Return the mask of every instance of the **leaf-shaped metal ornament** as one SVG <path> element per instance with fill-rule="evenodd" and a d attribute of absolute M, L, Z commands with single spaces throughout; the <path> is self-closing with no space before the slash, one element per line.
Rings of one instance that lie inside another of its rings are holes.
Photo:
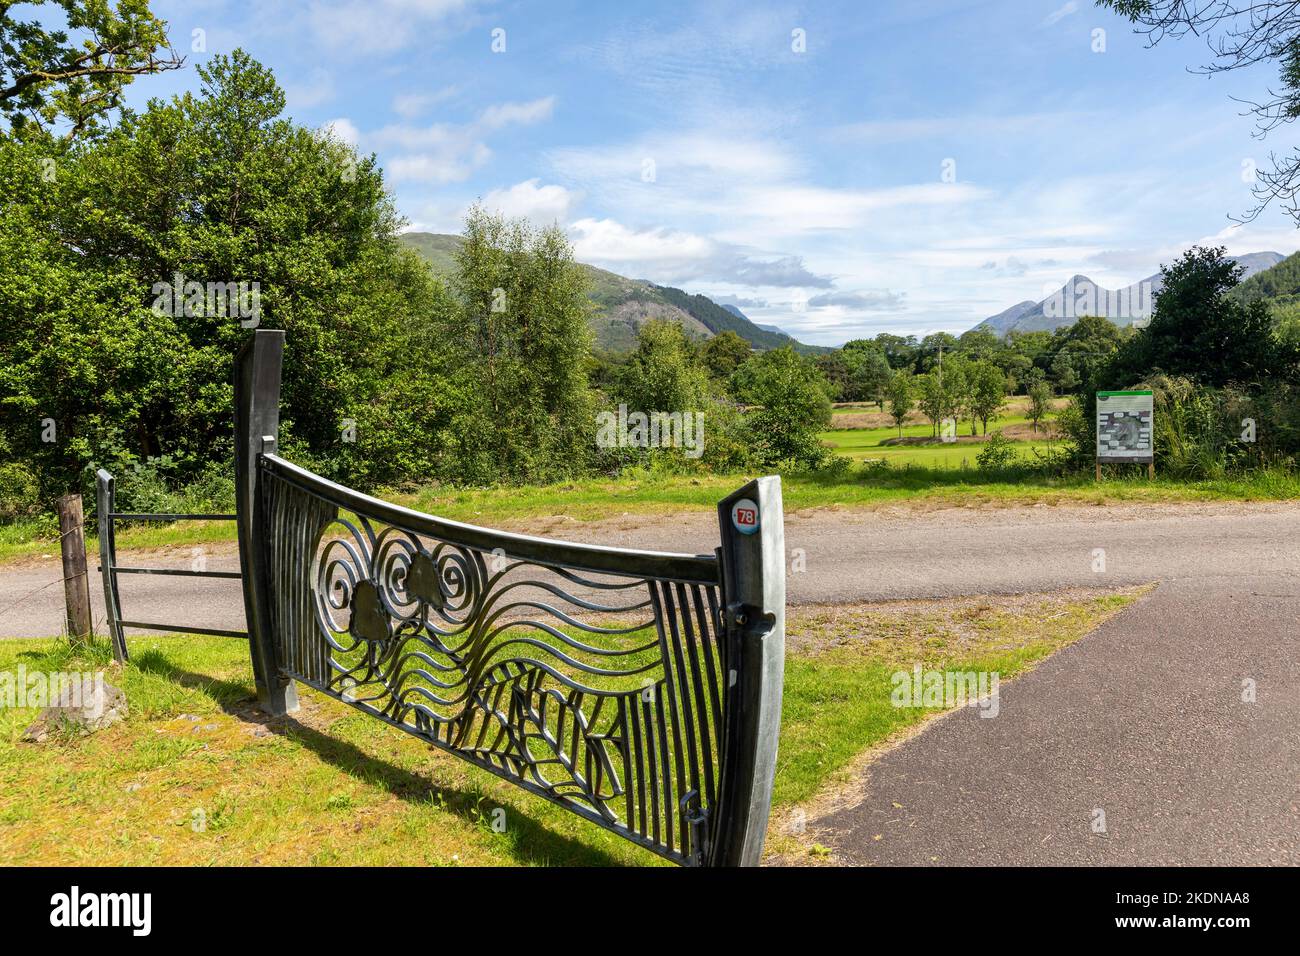
<path fill-rule="evenodd" d="M 391 622 L 388 614 L 382 603 L 377 586 L 371 580 L 362 580 L 357 585 L 352 598 L 349 631 L 354 637 L 373 643 L 383 643 L 391 637 Z"/>
<path fill-rule="evenodd" d="M 426 551 L 419 551 L 412 559 L 406 577 L 405 587 L 408 595 L 423 601 L 435 609 L 441 609 L 446 605 L 441 585 L 441 576 L 432 557 Z"/>

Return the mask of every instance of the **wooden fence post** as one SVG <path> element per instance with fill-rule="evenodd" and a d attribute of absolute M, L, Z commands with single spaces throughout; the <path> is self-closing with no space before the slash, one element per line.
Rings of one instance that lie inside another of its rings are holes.
<path fill-rule="evenodd" d="M 65 626 L 73 647 L 84 646 L 92 638 L 91 613 L 83 524 L 83 503 L 80 494 L 68 494 L 58 500 L 58 509 L 63 578 L 66 609 Z"/>

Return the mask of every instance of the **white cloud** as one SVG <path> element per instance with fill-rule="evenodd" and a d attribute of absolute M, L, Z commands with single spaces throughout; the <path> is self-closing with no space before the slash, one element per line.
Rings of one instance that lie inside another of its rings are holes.
<path fill-rule="evenodd" d="M 499 104 L 488 107 L 474 120 L 465 124 L 438 123 L 427 126 L 392 124 L 366 135 L 366 141 L 390 154 L 385 166 L 395 180 L 419 181 L 437 184 L 462 181 L 488 162 L 492 154 L 484 139 L 486 135 L 512 125 L 532 124 L 549 118 L 554 109 L 555 97 L 545 97 L 528 102 Z"/>
<path fill-rule="evenodd" d="M 710 239 L 690 233 L 660 228 L 635 231 L 614 220 L 585 218 L 573 223 L 574 250 L 579 259 L 590 262 L 621 263 L 675 263 L 705 259 L 715 254 L 717 247 Z"/>
<path fill-rule="evenodd" d="M 812 308 L 839 307 L 847 311 L 858 312 L 895 312 L 904 309 L 905 294 L 892 292 L 887 290 L 837 291 L 819 294 L 808 299 L 807 305 Z"/>
<path fill-rule="evenodd" d="M 497 189 L 488 193 L 482 201 L 485 208 L 511 218 L 525 218 L 540 224 L 563 223 L 567 220 L 570 210 L 578 200 L 578 196 L 561 186 L 553 184 L 541 185 L 538 177 L 514 185 L 506 189 Z"/>
<path fill-rule="evenodd" d="M 1065 4 L 1055 10 L 1046 17 L 1043 22 L 1043 26 L 1051 26 L 1072 15 L 1078 11 L 1078 5 L 1076 0 L 1069 0 Z"/>
<path fill-rule="evenodd" d="M 510 102 L 489 106 L 479 117 L 478 124 L 482 129 L 493 130 L 510 125 L 529 125 L 550 118 L 553 112 L 555 101 L 554 95 L 526 102 Z"/>
<path fill-rule="evenodd" d="M 882 212 L 892 209 L 903 215 L 928 207 L 943 208 L 976 202 L 992 195 L 987 189 L 968 182 L 944 183 L 936 181 L 874 188 L 807 186 L 807 163 L 784 143 L 751 135 L 732 135 L 726 129 L 645 136 L 631 143 L 589 149 L 563 148 L 546 154 L 557 179 L 582 189 L 596 204 L 617 220 L 647 223 L 713 223 L 712 238 L 737 246 L 788 250 L 790 241 L 816 231 L 849 229 L 878 224 Z"/>
<path fill-rule="evenodd" d="M 731 137 L 711 132 L 690 132 L 647 136 L 633 143 L 608 146 L 559 148 L 548 152 L 547 159 L 557 171 L 580 180 L 604 179 L 645 181 L 647 170 L 653 173 L 653 181 L 671 185 L 696 184 L 716 188 L 719 182 L 764 181 L 789 176 L 795 172 L 796 163 L 789 151 L 782 146 L 756 138 Z"/>
<path fill-rule="evenodd" d="M 612 32 L 601 32 L 569 52 L 572 58 L 604 69 L 623 83 L 631 84 L 678 107 L 687 100 L 715 103 L 718 97 L 735 88 L 739 80 L 758 71 L 784 67 L 799 67 L 804 59 L 790 51 L 791 29 L 800 22 L 791 19 L 792 11 L 784 9 L 764 9 L 755 4 L 694 4 L 689 11 L 674 16 L 668 23 L 652 23 L 638 17 L 623 17 L 623 25 Z"/>
<path fill-rule="evenodd" d="M 734 214 L 751 218 L 762 217 L 775 231 L 791 233 L 813 230 L 847 229 L 866 224 L 875 213 L 889 209 L 958 205 L 988 198 L 991 194 L 988 190 L 966 183 L 934 183 L 908 185 L 876 189 L 841 189 L 807 186 L 771 186 L 742 190 L 735 198 Z"/>
<path fill-rule="evenodd" d="M 830 288 L 831 280 L 808 271 L 802 257 L 789 255 L 764 256 L 730 243 L 721 242 L 692 232 L 662 228 L 633 229 L 613 219 L 584 218 L 573 223 L 570 229 L 576 255 L 580 260 L 605 265 L 613 270 L 667 284 L 679 285 L 699 281 L 750 288 L 771 287 L 797 287 Z"/>
<path fill-rule="evenodd" d="M 348 119 L 344 117 L 329 120 L 322 125 L 322 130 L 329 133 L 344 143 L 355 147 L 359 142 L 360 134 L 356 126 Z"/>
<path fill-rule="evenodd" d="M 471 0 L 336 0 L 316 0 L 306 17 L 309 27 L 318 41 L 335 52 L 356 55 L 391 53 L 416 42 L 423 36 L 428 36 L 431 28 L 467 10 L 471 5 Z"/>
<path fill-rule="evenodd" d="M 425 113 L 433 106 L 452 98 L 460 92 L 460 87 L 456 85 L 449 85 L 434 91 L 426 92 L 400 93 L 394 96 L 392 103 L 393 111 L 405 119 L 412 120 Z"/>

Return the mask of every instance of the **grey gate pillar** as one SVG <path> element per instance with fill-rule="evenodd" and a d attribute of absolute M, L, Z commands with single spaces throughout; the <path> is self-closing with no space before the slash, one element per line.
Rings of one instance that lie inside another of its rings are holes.
<path fill-rule="evenodd" d="M 721 574 L 726 605 L 723 611 L 727 654 L 725 679 L 737 703 L 728 709 L 723 751 L 719 824 L 710 853 L 712 866 L 756 866 L 760 863 L 769 816 L 781 715 L 784 654 L 785 553 L 780 477 L 772 475 L 752 481 L 719 503 Z"/>
<path fill-rule="evenodd" d="M 235 361 L 235 464 L 237 507 L 237 527 L 244 601 L 251 657 L 259 701 L 269 714 L 276 717 L 298 709 L 295 685 L 280 667 L 272 623 L 265 542 L 261 538 L 268 526 L 262 518 L 264 505 L 260 485 L 259 455 L 277 452 L 281 375 L 284 341 L 284 331 L 259 329 L 245 342 Z"/>

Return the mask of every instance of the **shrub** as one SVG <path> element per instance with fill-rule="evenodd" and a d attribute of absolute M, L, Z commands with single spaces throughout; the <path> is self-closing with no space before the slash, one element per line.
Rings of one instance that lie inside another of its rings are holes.
<path fill-rule="evenodd" d="M 7 520 L 23 517 L 30 517 L 40 511 L 40 491 L 39 480 L 32 470 L 18 462 L 7 462 L 0 465 L 0 519 Z"/>
<path fill-rule="evenodd" d="M 859 467 L 860 477 L 870 480 L 891 477 L 895 470 L 889 461 L 883 458 L 865 459 Z"/>
<path fill-rule="evenodd" d="M 846 481 L 851 478 L 855 469 L 855 461 L 849 457 L 831 454 L 816 470 L 819 476 L 835 481 Z"/>
<path fill-rule="evenodd" d="M 976 461 L 980 470 L 985 471 L 1005 470 L 1016 462 L 1017 456 L 1013 442 L 999 429 L 991 434 L 976 457 Z"/>
<path fill-rule="evenodd" d="M 733 375 L 733 389 L 741 400 L 756 407 L 746 417 L 751 442 L 762 464 L 770 466 L 788 463 L 807 468 L 818 468 L 829 454 L 817 434 L 831 422 L 831 404 L 828 395 L 829 385 L 814 363 L 785 346 L 753 357 Z"/>

